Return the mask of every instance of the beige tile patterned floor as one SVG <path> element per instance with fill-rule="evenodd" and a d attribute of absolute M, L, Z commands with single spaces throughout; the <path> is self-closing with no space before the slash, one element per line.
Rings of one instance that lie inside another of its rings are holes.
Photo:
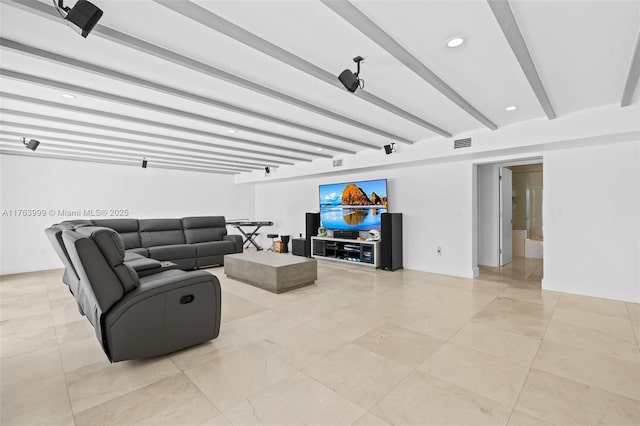
<path fill-rule="evenodd" d="M 640 305 L 540 290 L 542 262 L 522 257 L 503 269 L 481 268 L 481 278 L 473 280 L 408 270 L 389 272 L 321 261 L 317 284 L 278 295 L 225 278 L 221 267 L 209 269 L 220 279 L 223 291 L 223 319 L 220 338 L 164 357 L 109 364 L 88 322 L 80 315 L 70 294 L 61 282 L 62 270 L 3 276 L 0 283 L 1 425 L 165 424 L 170 425 L 453 425 L 640 425 Z"/>

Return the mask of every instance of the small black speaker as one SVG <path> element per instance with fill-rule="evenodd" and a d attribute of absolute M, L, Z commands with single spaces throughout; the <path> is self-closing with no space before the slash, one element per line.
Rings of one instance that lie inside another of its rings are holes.
<path fill-rule="evenodd" d="M 359 81 L 357 76 L 353 72 L 346 68 L 339 76 L 339 80 L 344 86 L 347 90 L 353 93 L 356 91 L 359 86 Z"/>
<path fill-rule="evenodd" d="M 25 146 L 29 149 L 33 151 L 35 151 L 38 147 L 40 143 L 39 141 L 34 139 L 30 139 L 30 141 L 25 143 Z"/>
<path fill-rule="evenodd" d="M 292 254 L 298 256 L 305 256 L 305 251 L 306 239 L 304 238 L 295 238 L 291 240 L 292 244 Z"/>
<path fill-rule="evenodd" d="M 403 268 L 403 256 L 402 221 L 402 213 L 382 213 L 381 218 L 381 269 L 392 271 Z"/>
<path fill-rule="evenodd" d="M 317 235 L 318 228 L 320 227 L 320 213 L 306 213 L 305 218 L 305 235 L 306 239 L 305 243 L 304 254 L 307 257 L 311 257 L 311 237 Z"/>
<path fill-rule="evenodd" d="M 70 9 L 65 19 L 68 21 L 70 27 L 80 34 L 85 38 L 93 29 L 104 13 L 102 10 L 90 2 L 85 0 L 78 0 L 74 7 Z"/>

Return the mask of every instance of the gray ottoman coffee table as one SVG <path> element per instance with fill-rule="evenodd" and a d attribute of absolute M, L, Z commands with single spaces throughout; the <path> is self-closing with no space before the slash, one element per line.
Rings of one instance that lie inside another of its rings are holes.
<path fill-rule="evenodd" d="M 291 255 L 259 251 L 261 252 L 247 252 L 235 254 L 225 255 L 224 260 L 224 272 L 230 278 L 256 286 L 275 293 L 280 293 L 314 283 L 317 278 L 317 261 L 313 259 Z"/>

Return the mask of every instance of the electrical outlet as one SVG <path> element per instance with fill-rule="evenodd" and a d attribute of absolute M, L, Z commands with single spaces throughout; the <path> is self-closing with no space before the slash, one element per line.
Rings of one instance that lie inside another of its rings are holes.
<path fill-rule="evenodd" d="M 437 248 L 437 252 L 438 256 L 442 256 L 442 249 L 439 245 Z"/>

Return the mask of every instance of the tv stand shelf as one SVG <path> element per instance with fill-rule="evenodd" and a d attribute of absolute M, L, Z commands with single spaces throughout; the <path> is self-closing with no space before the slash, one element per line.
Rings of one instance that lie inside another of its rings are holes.
<path fill-rule="evenodd" d="M 324 237 L 311 237 L 312 255 L 319 258 L 349 263 L 355 263 L 376 268 L 380 266 L 380 241 L 370 241 Z"/>

